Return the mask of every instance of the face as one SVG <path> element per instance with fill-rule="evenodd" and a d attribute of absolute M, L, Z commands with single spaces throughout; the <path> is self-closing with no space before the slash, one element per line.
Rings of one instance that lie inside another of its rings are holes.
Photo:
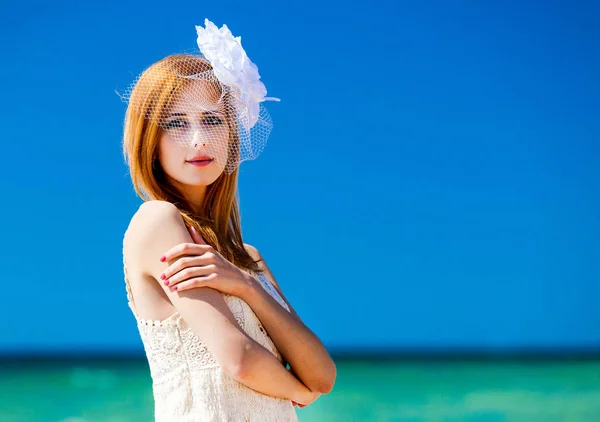
<path fill-rule="evenodd" d="M 162 167 L 170 182 L 185 194 L 192 195 L 199 191 L 203 192 L 207 186 L 213 183 L 221 174 L 224 170 L 227 162 L 229 138 L 229 128 L 225 110 L 220 99 L 220 94 L 211 83 L 200 81 L 194 81 L 182 93 L 169 110 L 162 122 L 158 148 L 158 158 Z"/>

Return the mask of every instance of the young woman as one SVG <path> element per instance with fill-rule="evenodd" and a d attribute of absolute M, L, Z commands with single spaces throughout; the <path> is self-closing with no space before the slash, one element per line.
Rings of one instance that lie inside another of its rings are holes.
<path fill-rule="evenodd" d="M 152 375 L 156 422 L 199 421 L 297 421 L 293 405 L 304 406 L 332 390 L 336 375 L 335 365 L 321 342 L 304 324 L 288 302 L 258 250 L 242 241 L 237 195 L 238 166 L 244 160 L 254 158 L 261 152 L 270 129 L 270 119 L 262 103 L 269 100 L 255 65 L 247 57 L 238 38 L 234 38 L 225 25 L 219 29 L 207 20 L 205 28 L 197 27 L 199 45 L 202 55 L 175 55 L 164 58 L 143 72 L 126 96 L 128 104 L 124 132 L 124 150 L 135 190 L 145 201 L 132 218 L 124 237 L 123 255 L 129 304 L 136 318 Z"/>

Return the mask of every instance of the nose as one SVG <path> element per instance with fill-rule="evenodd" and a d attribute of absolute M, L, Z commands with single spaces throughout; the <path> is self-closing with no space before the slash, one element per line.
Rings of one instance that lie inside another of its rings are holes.
<path fill-rule="evenodd" d="M 204 147 L 208 146 L 207 145 L 206 142 L 200 139 L 200 131 L 196 130 L 194 133 L 192 141 L 193 141 L 194 148 L 198 148 L 199 143 L 200 144 Z"/>

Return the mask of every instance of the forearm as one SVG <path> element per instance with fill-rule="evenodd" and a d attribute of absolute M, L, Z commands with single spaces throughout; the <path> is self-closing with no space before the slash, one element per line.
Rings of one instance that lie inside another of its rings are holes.
<path fill-rule="evenodd" d="M 250 388 L 264 394 L 298 402 L 305 402 L 312 392 L 290 372 L 283 365 L 277 358 L 266 349 L 258 344 L 253 342 L 246 350 L 240 367 L 233 371 L 233 375 L 236 380 Z"/>
<path fill-rule="evenodd" d="M 297 376 L 311 391 L 326 394 L 330 392 L 333 387 L 336 371 L 335 365 L 325 347 L 314 333 L 298 318 L 285 309 L 268 293 L 260 286 L 255 286 L 246 292 L 244 299 L 252 309 L 260 320 L 283 357 L 290 365 Z"/>

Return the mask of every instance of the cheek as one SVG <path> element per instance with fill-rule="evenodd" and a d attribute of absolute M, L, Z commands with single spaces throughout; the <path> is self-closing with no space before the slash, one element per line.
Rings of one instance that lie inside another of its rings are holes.
<path fill-rule="evenodd" d="M 167 136 L 162 136 L 159 142 L 159 148 L 158 154 L 161 164 L 167 175 L 170 171 L 174 170 L 178 163 L 179 163 L 184 159 L 183 154 L 182 148 L 177 145 L 175 141 L 171 138 Z"/>
<path fill-rule="evenodd" d="M 219 131 L 215 131 L 212 135 L 213 140 L 210 144 L 211 153 L 216 159 L 217 163 L 223 166 L 226 164 L 229 153 L 229 131 L 225 128 Z"/>

